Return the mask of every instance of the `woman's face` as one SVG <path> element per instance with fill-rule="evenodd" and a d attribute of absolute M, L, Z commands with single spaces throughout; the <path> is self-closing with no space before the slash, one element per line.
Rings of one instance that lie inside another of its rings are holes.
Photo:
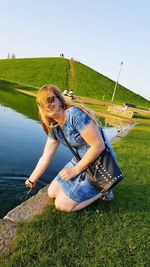
<path fill-rule="evenodd" d="M 55 115 L 62 110 L 61 105 L 61 103 L 59 99 L 53 92 L 48 92 L 47 97 L 47 102 L 45 104 L 45 108 L 46 110 L 49 114 L 51 116 Z"/>

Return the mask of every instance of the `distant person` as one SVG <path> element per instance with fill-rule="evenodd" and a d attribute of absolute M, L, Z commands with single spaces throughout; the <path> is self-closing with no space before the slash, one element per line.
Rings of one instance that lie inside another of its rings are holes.
<path fill-rule="evenodd" d="M 72 101 L 74 97 L 73 94 L 73 90 L 70 90 L 68 94 L 68 95 L 71 99 Z"/>
<path fill-rule="evenodd" d="M 42 124 L 48 136 L 44 151 L 31 175 L 25 182 L 26 186 L 31 188 L 35 187 L 37 181 L 46 170 L 54 157 L 60 143 L 65 144 L 60 128 L 61 127 L 67 140 L 80 156 L 81 160 L 77 161 L 74 156 L 57 175 L 51 183 L 48 189 L 48 194 L 50 198 L 55 199 L 55 206 L 57 210 L 69 212 L 81 210 L 100 198 L 106 201 L 111 201 L 113 198 L 113 194 L 112 190 L 108 191 L 107 193 L 102 195 L 99 190 L 90 183 L 84 171 L 89 165 L 97 159 L 104 149 L 105 145 L 101 133 L 101 129 L 98 123 L 91 113 L 85 108 L 81 107 L 66 101 L 58 88 L 53 85 L 45 85 L 38 91 L 36 101 L 39 109 L 39 113 Z M 113 153 L 110 143 L 106 141 L 107 144 Z"/>
<path fill-rule="evenodd" d="M 63 93 L 64 96 L 68 96 L 68 91 L 66 90 L 64 90 Z"/>

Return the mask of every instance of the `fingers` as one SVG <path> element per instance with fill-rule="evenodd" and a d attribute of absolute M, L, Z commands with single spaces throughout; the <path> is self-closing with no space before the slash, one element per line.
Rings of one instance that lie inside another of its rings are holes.
<path fill-rule="evenodd" d="M 36 183 L 37 182 L 33 182 L 28 179 L 27 179 L 25 183 L 26 187 L 33 188 L 35 187 Z"/>
<path fill-rule="evenodd" d="M 63 169 L 63 170 L 59 172 L 60 177 L 64 180 L 68 180 L 76 176 L 75 169 L 73 168 L 65 168 L 67 169 Z"/>
<path fill-rule="evenodd" d="M 59 173 L 59 174 L 62 179 L 64 180 L 68 180 L 70 176 L 69 176 L 67 171 L 63 170 Z"/>

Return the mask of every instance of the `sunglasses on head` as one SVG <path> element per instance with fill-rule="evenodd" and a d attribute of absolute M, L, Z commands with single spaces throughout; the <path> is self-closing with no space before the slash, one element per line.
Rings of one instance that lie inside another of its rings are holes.
<path fill-rule="evenodd" d="M 50 103 L 50 104 L 54 102 L 57 97 L 56 96 L 52 96 L 47 98 L 48 103 Z"/>

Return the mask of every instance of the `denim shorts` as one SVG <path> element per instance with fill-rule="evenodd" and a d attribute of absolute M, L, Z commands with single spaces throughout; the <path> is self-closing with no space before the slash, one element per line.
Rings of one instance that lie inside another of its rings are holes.
<path fill-rule="evenodd" d="M 77 202 L 82 202 L 87 200 L 95 196 L 101 192 L 89 182 L 87 177 L 86 176 L 85 174 L 84 179 L 85 180 L 80 180 L 80 178 L 82 174 L 81 174 L 70 180 L 64 181 L 66 180 L 61 179 L 61 178 L 58 174 L 56 177 L 57 182 L 59 183 L 61 187 L 64 194 L 74 201 Z M 64 168 L 73 167 L 77 164 L 77 163 L 74 157 L 70 162 L 66 164 Z"/>

